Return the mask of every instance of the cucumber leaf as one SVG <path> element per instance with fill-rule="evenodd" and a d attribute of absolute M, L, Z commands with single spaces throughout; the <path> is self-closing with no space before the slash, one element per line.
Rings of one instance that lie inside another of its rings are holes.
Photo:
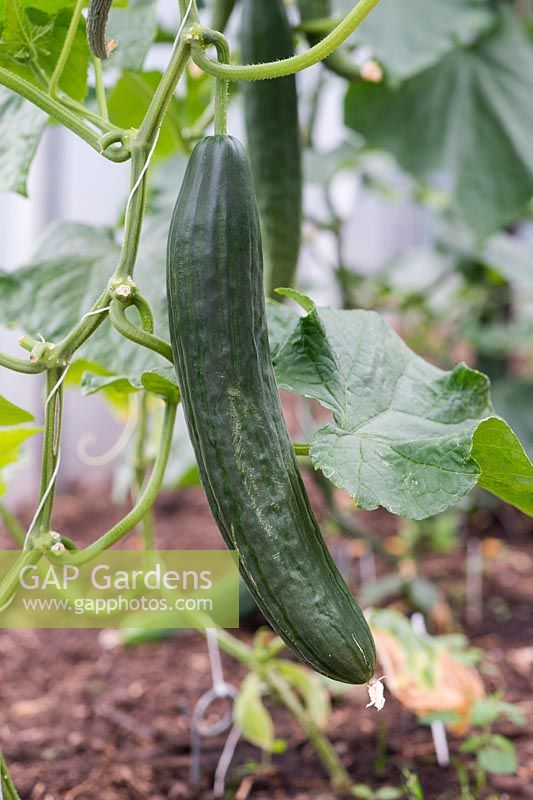
<path fill-rule="evenodd" d="M 462 364 L 447 373 L 419 358 L 375 312 L 316 309 L 312 301 L 291 290 L 284 291 L 308 311 L 302 318 L 287 307 L 269 303 L 269 320 L 274 368 L 279 385 L 317 400 L 333 412 L 333 422 L 315 433 L 310 452 L 313 462 L 334 484 L 347 491 L 362 508 L 369 509 L 382 505 L 396 514 L 417 519 L 433 515 L 455 504 L 477 484 L 531 514 L 531 464 L 509 426 L 494 417 L 489 397 L 488 378 Z M 38 244 L 36 258 L 15 273 L 0 273 L 0 323 L 16 325 L 31 335 L 54 341 L 63 338 L 90 308 L 115 267 L 120 252 L 111 230 L 73 223 L 53 224 Z M 117 398 L 142 388 L 163 397 L 177 399 L 175 371 L 160 356 L 119 337 L 106 319 L 78 354 L 71 368 L 71 379 L 81 380 L 85 393 L 103 391 Z M 153 308 L 158 336 L 169 339 L 164 272 L 164 249 L 170 209 L 149 215 L 141 243 L 136 280 Z M 495 457 L 495 443 L 506 468 L 501 470 Z"/>
<path fill-rule="evenodd" d="M 316 673 L 301 665 L 291 661 L 279 659 L 274 662 L 275 666 L 281 674 L 283 678 L 291 684 L 301 696 L 308 715 L 319 729 L 324 729 L 327 725 L 331 709 L 330 696 L 325 684 L 320 676 Z"/>
<path fill-rule="evenodd" d="M 47 117 L 45 113 L 4 87 L 0 86 L 0 191 L 15 192 L 23 196 L 27 196 L 27 179 L 30 167 L 42 134 L 46 125 Z"/>
<path fill-rule="evenodd" d="M 451 201 L 465 222 L 479 235 L 487 235 L 520 216 L 533 193 L 533 152 L 529 134 L 533 127 L 533 108 L 529 75 L 533 74 L 533 47 L 517 18 L 508 10 L 501 14 L 501 25 L 472 46 L 455 50 L 436 65 L 417 75 L 397 88 L 385 85 L 353 84 L 348 91 L 345 106 L 345 123 L 365 137 L 368 143 L 389 150 L 403 167 L 421 180 L 432 180 L 440 171 L 449 178 Z"/>
<path fill-rule="evenodd" d="M 515 745 L 511 740 L 499 734 L 492 734 L 488 742 L 481 747 L 477 752 L 477 760 L 480 768 L 492 774 L 512 775 L 516 773 L 518 765 Z"/>
<path fill-rule="evenodd" d="M 210 84 L 208 77 L 203 73 L 199 75 L 192 74 L 188 71 L 185 77 L 187 83 L 186 98 L 173 96 L 161 130 L 155 154 L 158 158 L 164 158 L 179 150 L 188 151 L 183 143 L 182 134 L 183 129 L 192 124 L 200 115 L 209 101 Z M 161 73 L 157 71 L 142 72 L 125 71 L 113 88 L 108 103 L 110 117 L 113 123 L 121 127 L 128 128 L 138 126 L 142 121 L 155 91 L 161 79 Z"/>
<path fill-rule="evenodd" d="M 235 723 L 241 731 L 244 738 L 248 741 L 266 752 L 281 752 L 284 748 L 284 743 L 274 737 L 274 725 L 270 714 L 262 702 L 262 692 L 261 681 L 254 672 L 248 674 L 244 680 L 234 705 L 234 719 Z"/>
<path fill-rule="evenodd" d="M 513 431 L 502 419 L 492 418 L 482 422 L 474 433 L 472 455 L 481 468 L 481 474 L 478 485 L 528 514 L 533 516 L 533 465 Z"/>
<path fill-rule="evenodd" d="M 111 230 L 77 223 L 52 223 L 37 244 L 35 257 L 25 266 L 13 273 L 0 272 L 0 324 L 19 327 L 34 337 L 41 335 L 48 341 L 57 341 L 64 337 L 90 309 L 106 284 L 118 261 L 119 251 Z M 81 380 L 84 371 L 95 373 L 81 384 L 86 393 L 112 388 L 115 393 L 135 391 L 143 388 L 166 397 L 176 398 L 177 387 L 173 369 L 160 356 L 121 337 L 106 319 L 87 343 L 78 352 L 68 380 Z M 163 241 L 162 220 L 156 224 L 153 220 L 146 227 L 138 265 L 137 280 L 154 309 L 157 334 L 168 340 L 165 282 L 160 276 L 164 274 L 164 249 L 157 255 L 161 263 L 154 259 L 155 243 Z"/>
<path fill-rule="evenodd" d="M 372 509 L 381 505 L 396 514 L 418 520 L 440 512 L 457 502 L 477 484 L 484 469 L 490 467 L 481 446 L 472 454 L 473 438 L 480 422 L 492 415 L 488 378 L 462 364 L 450 372 L 444 372 L 413 353 L 376 313 L 364 311 L 341 311 L 312 307 L 307 316 L 300 319 L 274 357 L 274 365 L 279 386 L 315 399 L 333 412 L 333 422 L 317 431 L 311 440 L 310 455 L 313 462 L 336 486 L 347 491 L 361 508 Z M 290 294 L 309 310 L 310 300 L 291 290 Z M 492 490 L 495 481 L 487 476 L 485 488 Z M 516 500 L 515 494 L 509 490 L 505 499 Z M 514 485 L 515 480 L 510 474 L 509 481 Z"/>
<path fill-rule="evenodd" d="M 53 15 L 36 8 L 23 6 L 15 0 L 5 0 L 3 25 L 0 36 L 0 65 L 42 88 L 47 89 L 49 80 L 58 61 L 71 21 L 73 9 L 65 8 Z M 81 19 L 59 83 L 59 88 L 78 101 L 82 101 L 87 94 L 87 75 L 89 60 L 89 53 L 85 32 L 85 21 Z"/>
<path fill-rule="evenodd" d="M 39 432 L 40 428 L 32 426 L 28 427 L 24 424 L 34 421 L 33 415 L 12 403 L 0 395 L 0 496 L 6 491 L 6 483 L 5 468 L 18 461 L 23 443 L 29 438 Z"/>
<path fill-rule="evenodd" d="M 461 44 L 471 42 L 493 25 L 495 16 L 487 0 L 448 0 L 444 3 L 440 0 L 380 0 L 379 4 L 357 30 L 353 38 L 357 43 L 370 47 L 374 55 L 384 66 L 389 78 L 402 81 L 435 64 Z M 353 8 L 352 0 L 341 0 L 341 10 L 345 13 Z"/>
<path fill-rule="evenodd" d="M 17 406 L 4 397 L 0 395 L 0 425 L 4 427 L 17 425 L 31 422 L 35 419 L 32 414 Z"/>

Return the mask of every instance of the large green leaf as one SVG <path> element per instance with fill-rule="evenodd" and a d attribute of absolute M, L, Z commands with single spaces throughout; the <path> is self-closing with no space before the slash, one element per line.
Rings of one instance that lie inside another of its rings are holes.
<path fill-rule="evenodd" d="M 480 471 L 471 454 L 473 434 L 479 421 L 491 413 L 487 377 L 462 365 L 446 373 L 414 354 L 376 313 L 364 311 L 340 311 L 314 308 L 300 322 L 273 359 L 279 386 L 315 399 L 333 412 L 333 422 L 316 432 L 312 440 L 310 454 L 314 464 L 336 485 L 349 493 L 361 508 L 372 509 L 381 505 L 399 515 L 420 519 L 442 511 L 454 504 L 477 484 Z"/>
<path fill-rule="evenodd" d="M 4 469 L 14 463 L 19 459 L 21 447 L 25 441 L 40 430 L 36 427 L 20 427 L 26 423 L 33 421 L 33 416 L 29 413 L 10 402 L 0 395 L 0 495 L 4 493 L 6 488 Z"/>
<path fill-rule="evenodd" d="M 487 0 L 390 0 L 382 0 L 358 29 L 354 37 L 357 42 L 369 46 L 385 68 L 390 79 L 404 80 L 435 64 L 462 43 L 470 43 L 494 24 L 494 15 Z M 353 7 L 352 0 L 346 0 L 346 11 Z"/>
<path fill-rule="evenodd" d="M 12 191 L 27 196 L 27 176 L 41 136 L 45 127 L 47 118 L 45 114 L 34 106 L 0 85 L 0 191 Z"/>
<path fill-rule="evenodd" d="M 119 257 L 119 249 L 110 230 L 76 223 L 53 223 L 37 245 L 35 258 L 23 268 L 13 273 L 0 273 L 0 324 L 17 326 L 35 337 L 39 335 L 50 341 L 57 341 L 64 337 L 90 309 L 94 301 L 102 292 L 113 272 Z M 108 376 L 127 380 L 133 389 L 143 387 L 167 396 L 175 396 L 175 379 L 172 370 L 160 356 L 136 345 L 116 334 L 107 319 L 77 354 L 85 369 L 92 369 L 104 374 L 104 378 L 86 382 L 84 389 L 89 392 L 109 386 Z M 158 218 L 149 221 L 140 250 L 137 276 L 138 284 L 151 303 L 156 317 L 156 332 L 168 340 L 164 262 L 164 231 L 169 225 Z"/>
<path fill-rule="evenodd" d="M 138 72 L 124 72 L 114 87 L 109 98 L 109 113 L 114 124 L 126 128 L 139 126 L 143 119 L 155 91 L 162 77 L 161 73 L 154 71 L 142 73 Z M 178 100 L 173 98 L 160 133 L 156 153 L 157 157 L 165 157 L 182 147 L 180 118 Z"/>
<path fill-rule="evenodd" d="M 187 72 L 187 98 L 174 96 L 171 102 L 160 134 L 156 152 L 157 157 L 166 157 L 178 150 L 186 150 L 182 137 L 182 130 L 193 123 L 203 110 L 209 101 L 210 83 L 206 75 L 194 76 Z M 111 119 L 115 124 L 125 128 L 139 125 L 144 117 L 154 93 L 161 79 L 161 73 L 156 71 L 142 72 L 125 71 L 113 89 L 109 98 L 109 111 Z"/>
<path fill-rule="evenodd" d="M 472 455 L 481 468 L 479 483 L 485 489 L 528 514 L 533 516 L 533 465 L 513 431 L 502 419 L 492 418 L 481 423 L 475 432 L 473 443 Z"/>
<path fill-rule="evenodd" d="M 105 287 L 118 259 L 119 249 L 110 230 L 76 223 L 53 223 L 36 245 L 35 255 L 27 265 L 13 273 L 0 272 L 0 322 L 6 325 L 18 326 L 34 336 L 41 334 L 47 340 L 56 341 L 64 336 L 76 325 Z"/>
<path fill-rule="evenodd" d="M 255 673 L 251 672 L 247 675 L 242 684 L 241 688 L 234 705 L 234 719 L 242 734 L 245 739 L 263 750 L 269 752 L 279 752 L 283 747 L 282 743 L 274 738 L 274 725 L 270 714 L 262 702 L 262 692 L 261 681 Z"/>
<path fill-rule="evenodd" d="M 421 179 L 429 179 L 440 170 L 450 177 L 453 203 L 462 217 L 478 234 L 485 235 L 519 216 L 533 193 L 533 149 L 530 142 L 533 123 L 530 77 L 533 72 L 533 46 L 510 11 L 504 14 L 498 28 L 473 46 L 459 49 L 448 55 L 437 65 L 414 77 L 396 89 L 388 85 L 353 84 L 346 97 L 345 115 L 347 124 L 365 136 L 369 143 L 390 150 L 403 167 Z"/>
<path fill-rule="evenodd" d="M 60 55 L 72 17 L 73 9 L 64 8 L 54 15 L 32 7 L 27 8 L 14 0 L 5 0 L 4 22 L 0 38 L 0 64 L 4 67 L 41 87 L 46 89 Z M 83 100 L 87 91 L 87 72 L 89 60 L 89 53 L 85 33 L 85 23 L 82 19 L 79 25 L 60 79 L 59 87 L 76 100 Z"/>
<path fill-rule="evenodd" d="M 32 414 L 17 406 L 4 397 L 0 395 L 0 426 L 4 427 L 18 425 L 33 421 L 34 419 Z"/>

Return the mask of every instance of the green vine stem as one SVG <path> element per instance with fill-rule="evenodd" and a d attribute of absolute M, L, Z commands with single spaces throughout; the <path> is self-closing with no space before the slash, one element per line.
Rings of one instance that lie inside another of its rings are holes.
<path fill-rule="evenodd" d="M 2 353 L 0 353 L 0 367 L 3 367 L 13 371 L 25 374 L 37 374 L 43 372 L 46 368 L 44 364 L 37 362 L 33 363 L 29 360 L 22 359 Z"/>
<path fill-rule="evenodd" d="M 99 114 L 106 121 L 109 119 L 106 93 L 104 84 L 102 63 L 100 59 L 96 58 L 93 59 L 95 82 L 95 89 Z"/>
<path fill-rule="evenodd" d="M 102 152 L 99 144 L 101 134 L 85 124 L 78 113 L 76 113 L 57 100 L 51 97 L 41 89 L 24 78 L 0 67 L 0 84 L 28 100 L 76 134 L 98 152 Z M 129 153 L 125 151 L 121 155 L 120 160 L 125 161 L 129 159 Z"/>
<path fill-rule="evenodd" d="M 191 127 L 182 129 L 182 137 L 186 140 L 196 140 L 204 137 L 206 130 L 214 120 L 214 102 L 210 102 L 192 125 Z"/>
<path fill-rule="evenodd" d="M 0 504 L 0 518 L 4 524 L 9 533 L 18 545 L 23 546 L 25 538 L 25 532 L 18 520 L 3 504 Z"/>
<path fill-rule="evenodd" d="M 282 675 L 276 665 L 275 657 L 286 646 L 277 636 L 264 654 L 261 663 L 257 662 L 255 653 L 251 648 L 224 630 L 216 630 L 218 645 L 233 658 L 251 669 L 257 669 L 259 674 L 266 683 L 269 689 L 274 693 L 302 727 L 326 769 L 334 786 L 340 789 L 348 789 L 351 785 L 351 779 L 341 763 L 333 747 L 326 736 L 320 731 L 303 706 L 291 687 Z M 200 629 L 203 636 L 207 635 L 205 629 Z"/>
<path fill-rule="evenodd" d="M 175 44 L 169 64 L 154 94 L 138 132 L 137 140 L 142 143 L 150 145 L 154 140 L 159 130 L 180 78 L 184 71 L 190 58 L 190 45 L 182 34 Z"/>
<path fill-rule="evenodd" d="M 0 610 L 11 600 L 13 594 L 16 590 L 19 580 L 20 571 L 26 566 L 30 565 L 37 564 L 43 555 L 43 551 L 36 549 L 20 550 L 17 559 L 10 570 L 3 578 L 0 587 Z"/>
<path fill-rule="evenodd" d="M 138 500 L 144 482 L 148 463 L 146 455 L 146 443 L 148 432 L 148 396 L 146 392 L 143 392 L 140 400 L 140 404 L 135 448 L 134 465 L 135 486 Z M 154 546 L 154 530 L 152 509 L 149 509 L 143 518 L 141 523 L 143 544 L 145 549 L 152 549 Z"/>
<path fill-rule="evenodd" d="M 139 314 L 143 331 L 153 334 L 154 332 L 154 317 L 150 306 L 147 300 L 142 295 L 137 292 L 134 296 L 132 301 Z"/>
<path fill-rule="evenodd" d="M 39 497 L 40 502 L 44 501 L 39 515 L 34 524 L 34 531 L 30 529 L 26 549 L 32 540 L 32 535 L 36 529 L 38 533 L 51 531 L 51 519 L 56 479 L 54 475 L 58 463 L 63 404 L 63 370 L 54 368 L 48 370 L 46 376 L 46 396 L 44 432 L 42 450 L 41 479 Z"/>
<path fill-rule="evenodd" d="M 340 48 L 324 60 L 324 66 L 334 73 L 348 81 L 353 82 L 362 80 L 361 69 L 353 60 L 345 49 Z M 295 30 L 307 33 L 307 38 L 311 46 L 315 45 L 326 35 L 336 28 L 338 21 L 327 19 L 321 19 L 317 20 L 307 20 L 302 22 Z"/>
<path fill-rule="evenodd" d="M 6 762 L 0 749 L 0 787 L 3 793 L 4 800 L 20 800 L 19 796 L 16 790 L 8 771 Z"/>
<path fill-rule="evenodd" d="M 63 340 L 56 345 L 55 354 L 58 363 L 62 363 L 66 364 L 70 358 L 97 329 L 106 318 L 111 298 L 111 291 L 107 288 L 94 304 L 90 310 Z"/>
<path fill-rule="evenodd" d="M 127 318 L 124 305 L 116 299 L 111 301 L 110 312 L 110 319 L 113 326 L 121 335 L 130 340 L 159 354 L 172 364 L 173 360 L 172 349 L 169 343 L 150 333 L 136 326 Z"/>
<path fill-rule="evenodd" d="M 85 119 L 104 131 L 120 134 L 123 129 L 118 128 L 109 121 L 109 119 L 102 117 L 99 113 L 95 113 L 84 105 L 66 95 L 61 95 L 61 102 Z"/>
<path fill-rule="evenodd" d="M 298 723 L 302 727 L 330 776 L 333 786 L 339 789 L 348 789 L 351 784 L 350 777 L 342 765 L 331 743 L 322 733 L 307 713 L 288 683 L 274 666 L 270 666 L 265 672 L 263 677 L 271 690 L 276 694 Z"/>
<path fill-rule="evenodd" d="M 142 124 L 138 131 L 132 131 L 129 136 L 123 132 L 119 136 L 114 134 L 104 139 L 103 144 L 108 147 L 115 141 L 120 140 L 126 145 L 121 149 L 131 155 L 132 164 L 130 185 L 131 192 L 126 214 L 124 238 L 119 263 L 109 285 L 126 282 L 133 273 L 138 252 L 145 203 L 147 160 L 165 114 L 178 82 L 188 62 L 190 55 L 190 47 L 180 39 L 176 44 L 168 67 L 154 95 Z M 104 320 L 112 297 L 109 286 L 101 295 L 88 313 L 68 335 L 56 347 L 55 353 L 58 360 L 66 363 L 70 358 L 95 331 Z M 98 148 L 101 152 L 102 140 L 98 139 Z M 118 156 L 117 161 L 123 160 Z"/>
<path fill-rule="evenodd" d="M 228 91 L 229 85 L 227 80 L 217 78 L 215 94 L 214 125 L 216 135 L 227 135 L 227 123 Z M 230 54 L 229 45 L 225 37 L 217 31 L 203 28 L 197 33 L 205 46 L 213 46 L 216 48 L 218 63 L 225 64 L 229 64 Z M 191 28 L 190 34 L 194 35 Z"/>
<path fill-rule="evenodd" d="M 126 282 L 133 273 L 138 253 L 145 207 L 147 183 L 147 164 L 148 152 L 145 144 L 134 144 L 132 151 L 132 163 L 130 187 L 130 193 L 125 214 L 125 226 L 124 239 L 119 262 L 114 277 L 115 282 Z"/>
<path fill-rule="evenodd" d="M 84 0 L 77 0 L 72 16 L 68 31 L 61 50 L 60 55 L 53 72 L 49 84 L 49 93 L 52 98 L 56 98 L 59 83 L 70 54 L 76 35 L 84 4 Z"/>
<path fill-rule="evenodd" d="M 234 81 L 264 80 L 286 76 L 304 70 L 325 59 L 335 51 L 357 28 L 378 4 L 380 0 L 361 0 L 325 38 L 305 52 L 273 63 L 246 65 L 224 65 L 210 59 L 199 44 L 193 45 L 193 59 L 197 65 L 206 72 L 216 77 Z"/>
<path fill-rule="evenodd" d="M 170 452 L 177 407 L 176 403 L 167 402 L 165 406 L 165 412 L 160 444 L 152 472 L 143 490 L 134 506 L 128 514 L 108 531 L 85 549 L 68 553 L 68 563 L 80 565 L 90 562 L 101 553 L 114 545 L 141 522 L 144 517 L 154 504 L 161 487 Z M 63 559 L 47 551 L 46 556 L 54 563 L 63 563 Z"/>

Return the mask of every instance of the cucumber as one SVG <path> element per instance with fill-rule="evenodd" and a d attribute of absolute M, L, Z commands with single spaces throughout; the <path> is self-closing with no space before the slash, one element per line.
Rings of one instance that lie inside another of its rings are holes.
<path fill-rule="evenodd" d="M 106 30 L 109 13 L 112 5 L 113 0 L 90 0 L 88 9 L 87 20 L 87 38 L 90 50 L 93 56 L 103 60 L 107 59 L 108 55 L 106 36 Z"/>
<path fill-rule="evenodd" d="M 248 82 L 243 86 L 248 150 L 251 162 L 261 221 L 265 258 L 265 289 L 267 294 L 275 299 L 281 300 L 274 292 L 275 288 L 293 286 L 297 268 L 301 241 L 302 187 L 301 143 L 298 116 L 298 102 L 295 75 L 273 80 Z M 241 41 L 242 59 L 244 63 L 257 63 L 273 61 L 292 56 L 294 52 L 292 33 L 282 0 L 242 0 Z"/>
<path fill-rule="evenodd" d="M 332 8 L 331 7 L 331 0 L 297 0 L 297 2 L 302 22 L 307 22 L 317 20 L 327 19 L 331 17 Z"/>
<path fill-rule="evenodd" d="M 283 417 L 270 357 L 263 285 L 263 268 L 260 227 L 249 161 L 241 144 L 230 136 L 212 136 L 197 144 L 190 158 L 170 226 L 167 257 L 167 285 L 171 341 L 187 424 L 197 459 L 200 477 L 213 513 L 227 546 L 238 551 L 242 575 L 256 602 L 273 627 L 300 659 L 322 674 L 347 683 L 366 683 L 374 672 L 375 652 L 370 629 L 332 561 L 312 512 L 298 469 Z"/>
<path fill-rule="evenodd" d="M 223 33 L 225 30 L 230 17 L 236 4 L 237 0 L 215 0 L 213 8 L 211 26 L 214 30 Z"/>

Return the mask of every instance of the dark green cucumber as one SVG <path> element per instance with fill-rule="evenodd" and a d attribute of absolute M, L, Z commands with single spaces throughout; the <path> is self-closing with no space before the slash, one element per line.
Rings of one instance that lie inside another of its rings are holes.
<path fill-rule="evenodd" d="M 87 22 L 87 39 L 91 53 L 96 57 L 103 60 L 108 57 L 106 34 L 107 21 L 113 0 L 90 0 L 88 9 Z"/>
<path fill-rule="evenodd" d="M 308 22 L 318 20 L 329 19 L 331 16 L 331 0 L 297 0 L 297 2 L 302 22 Z"/>
<path fill-rule="evenodd" d="M 170 227 L 167 260 L 167 280 L 170 334 L 187 424 L 196 455 L 200 477 L 212 511 L 227 545 L 239 553 L 242 575 L 262 611 L 275 630 L 301 659 L 322 674 L 347 683 L 366 683 L 373 674 L 375 663 L 373 640 L 367 624 L 332 561 L 310 507 L 284 422 L 270 356 L 263 287 L 263 265 L 259 219 L 248 158 L 241 144 L 233 137 L 213 136 L 198 143 L 191 155 Z"/>
<path fill-rule="evenodd" d="M 296 82 L 295 75 L 274 80 L 247 82 L 243 87 L 248 148 L 259 207 L 265 256 L 265 289 L 267 294 L 279 300 L 273 289 L 293 285 L 297 268 L 301 240 L 302 184 L 301 149 Z M 258 63 L 278 60 L 294 55 L 292 32 L 282 0 L 243 0 L 242 7 L 241 36 L 242 61 L 246 63 Z"/>
<path fill-rule="evenodd" d="M 211 27 L 216 31 L 223 33 L 225 30 L 230 17 L 236 4 L 237 0 L 215 0 L 213 8 Z"/>

